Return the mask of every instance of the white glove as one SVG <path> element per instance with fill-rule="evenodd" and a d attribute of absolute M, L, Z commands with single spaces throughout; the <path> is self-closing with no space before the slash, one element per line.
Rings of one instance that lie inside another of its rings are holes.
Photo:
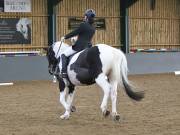
<path fill-rule="evenodd" d="M 65 39 L 64 35 L 62 38 L 61 36 L 61 38 L 62 43 Z"/>

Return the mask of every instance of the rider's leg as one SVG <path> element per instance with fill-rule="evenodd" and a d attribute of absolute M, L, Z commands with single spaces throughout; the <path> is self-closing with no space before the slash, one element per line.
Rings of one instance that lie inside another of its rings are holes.
<path fill-rule="evenodd" d="M 67 78 L 67 62 L 68 64 L 67 56 L 63 54 L 61 56 L 61 61 L 62 65 L 61 74 L 63 78 Z"/>
<path fill-rule="evenodd" d="M 68 61 L 67 57 L 75 53 L 76 51 L 71 48 L 73 47 L 71 47 L 69 48 L 62 53 L 61 57 L 61 61 L 62 65 L 61 64 L 62 69 L 61 70 L 61 74 L 63 78 L 67 78 L 67 67 Z"/>

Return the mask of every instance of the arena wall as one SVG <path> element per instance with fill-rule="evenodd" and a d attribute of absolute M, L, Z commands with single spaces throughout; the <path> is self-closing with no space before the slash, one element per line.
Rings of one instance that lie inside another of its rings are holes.
<path fill-rule="evenodd" d="M 48 70 L 48 64 L 45 56 L 33 56 L 29 57 L 25 56 L 27 57 L 10 57 L 0 58 L 0 66 L 1 64 L 0 71 L 0 82 L 18 81 L 37 80 L 51 80 L 52 78 L 53 77 L 49 75 Z M 141 53 L 136 53 L 134 54 L 127 54 L 128 65 L 129 69 L 129 74 L 133 75 L 134 74 L 141 74 L 162 73 L 170 73 L 176 71 L 180 71 L 180 63 L 178 62 L 180 58 L 180 53 L 161 53 L 155 54 L 149 53 L 151 54 Z"/>
<path fill-rule="evenodd" d="M 179 0 L 156 0 L 155 8 L 151 10 L 150 4 L 150 0 L 139 0 L 130 7 L 129 7 L 127 16 L 129 21 L 128 25 L 129 27 L 129 46 L 130 50 L 143 49 L 154 49 L 156 50 L 163 49 L 180 51 L 180 4 Z M 32 0 L 32 12 L 28 13 L 8 13 L 0 12 L 0 18 L 28 18 L 32 21 L 31 26 L 32 30 L 31 35 L 31 44 L 0 44 L 0 52 L 39 51 L 40 56 L 8 57 L 0 57 L 0 82 L 4 81 L 25 80 L 32 80 L 51 79 L 47 71 L 47 61 L 44 55 L 45 53 L 42 48 L 48 48 L 48 0 Z M 121 41 L 120 20 L 123 18 L 120 15 L 120 0 L 64 0 L 55 5 L 56 23 L 56 39 L 60 40 L 61 35 L 62 36 L 72 30 L 68 28 L 68 19 L 73 17 L 82 19 L 82 15 L 87 8 L 92 8 L 96 11 L 97 19 L 101 18 L 105 19 L 106 29 L 98 29 L 92 43 L 104 43 L 114 47 L 122 48 Z M 160 73 L 169 72 L 176 70 L 180 70 L 178 60 L 179 62 L 180 56 L 178 52 L 154 53 L 145 53 L 137 52 L 139 53 L 127 54 L 128 63 L 129 63 L 130 74 Z"/>

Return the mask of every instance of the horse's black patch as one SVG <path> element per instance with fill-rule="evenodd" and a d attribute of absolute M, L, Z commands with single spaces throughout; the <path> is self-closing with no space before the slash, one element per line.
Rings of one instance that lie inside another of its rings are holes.
<path fill-rule="evenodd" d="M 47 51 L 47 55 L 46 55 L 49 62 L 52 63 L 58 62 L 57 61 L 56 57 L 55 59 L 55 54 L 53 50 L 53 48 L 54 47 L 50 46 Z"/>
<path fill-rule="evenodd" d="M 69 93 L 70 94 L 74 92 L 74 87 L 75 89 L 74 84 L 73 86 L 72 84 L 68 86 L 69 90 L 68 94 Z"/>
<path fill-rule="evenodd" d="M 47 51 L 47 55 L 46 56 L 48 60 L 49 66 L 48 64 L 49 72 L 51 75 L 52 73 L 53 71 L 54 73 L 57 63 L 58 65 L 58 59 L 56 59 L 55 54 L 53 50 L 53 48 L 54 47 L 50 46 Z"/>
<path fill-rule="evenodd" d="M 76 78 L 83 84 L 87 84 L 89 85 L 95 83 L 95 78 L 97 78 L 97 77 L 102 71 L 102 64 L 99 56 L 100 54 L 99 50 L 97 46 L 90 48 L 85 50 L 81 53 L 77 59 L 70 67 L 70 69 L 76 71 L 74 72 L 78 74 L 77 75 Z"/>
<path fill-rule="evenodd" d="M 59 88 L 60 92 L 64 91 L 64 90 L 66 86 L 65 87 L 65 82 L 63 80 L 63 78 L 62 78 L 57 75 L 56 77 L 57 77 L 59 84 Z M 70 94 L 74 92 L 75 88 L 75 87 L 70 81 L 70 84 L 68 86 L 69 89 L 68 94 Z"/>
<path fill-rule="evenodd" d="M 65 87 L 65 83 L 62 78 L 60 78 L 58 79 L 59 83 L 59 88 L 60 92 L 64 91 Z"/>

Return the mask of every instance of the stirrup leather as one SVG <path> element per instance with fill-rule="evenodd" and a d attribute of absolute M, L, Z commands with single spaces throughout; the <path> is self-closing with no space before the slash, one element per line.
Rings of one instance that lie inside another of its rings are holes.
<path fill-rule="evenodd" d="M 65 72 L 61 73 L 61 77 L 63 78 L 67 78 L 68 77 L 67 73 L 63 73 Z"/>

